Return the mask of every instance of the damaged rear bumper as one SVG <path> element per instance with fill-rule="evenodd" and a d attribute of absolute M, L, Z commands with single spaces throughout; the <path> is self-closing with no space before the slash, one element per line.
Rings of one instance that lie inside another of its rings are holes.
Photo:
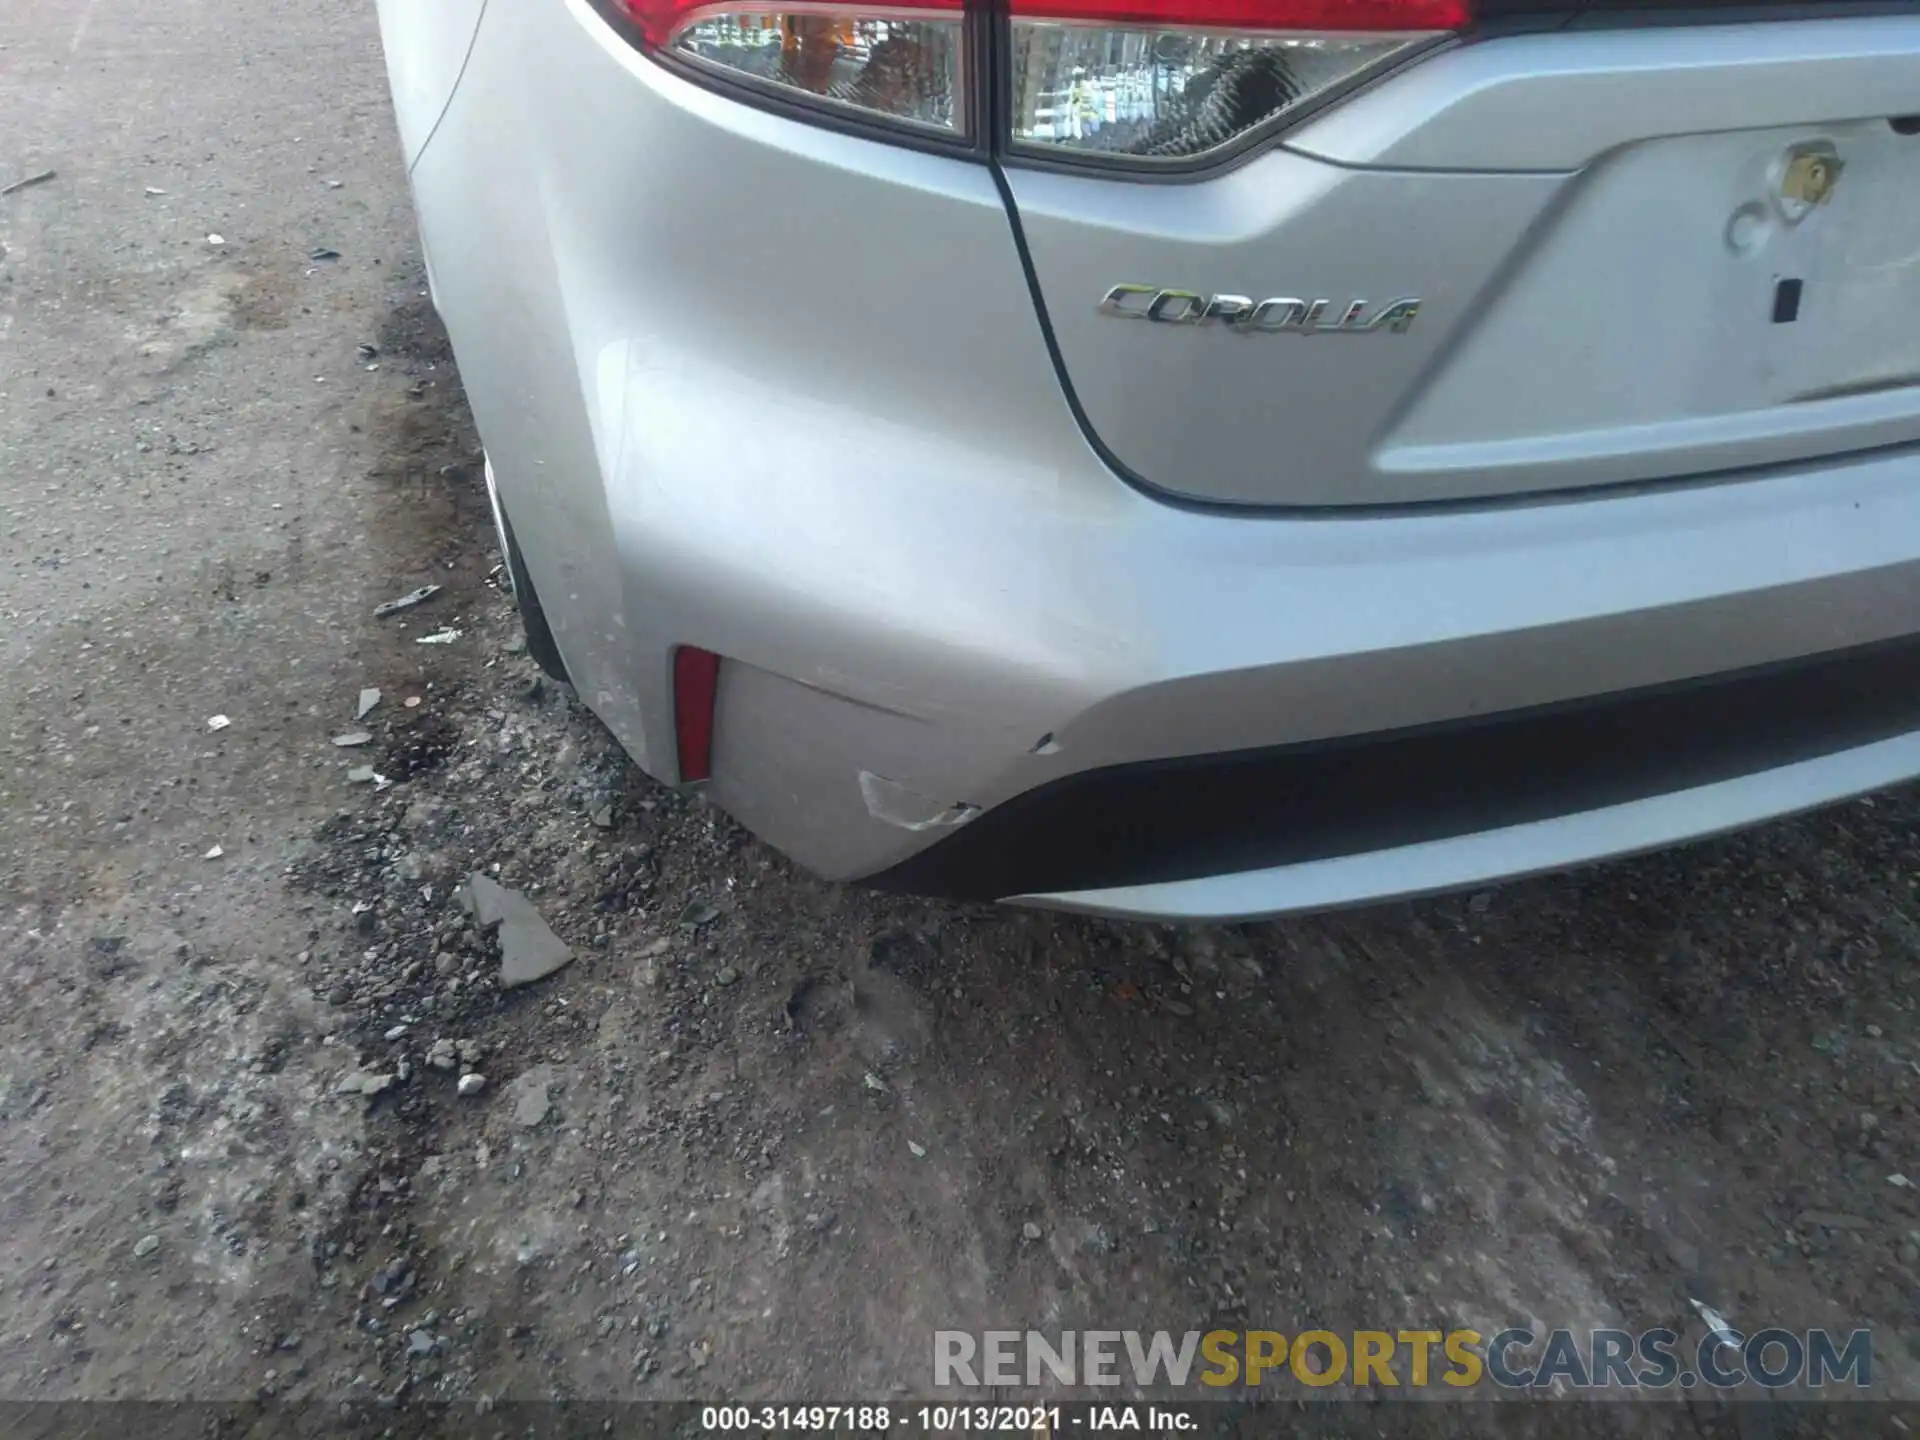
<path fill-rule="evenodd" d="M 1920 772 L 1920 639 L 1909 640 L 1688 683 L 1377 736 L 1115 767 L 1064 778 L 1019 796 L 875 879 L 892 888 L 964 898 L 1014 898 L 1099 912 L 1196 918 L 1327 907 L 1471 885 L 1665 845 L 1894 783 Z"/>
<path fill-rule="evenodd" d="M 811 573 L 807 593 L 838 596 L 832 667 L 783 674 L 772 655 L 732 665 L 723 686 L 715 798 L 801 862 L 839 878 L 966 898 L 1014 898 L 1131 915 L 1236 916 L 1377 900 L 1577 864 L 1714 833 L 1920 775 L 1920 457 L 1892 455 L 1730 485 L 1451 513 L 1256 519 L 1171 509 L 1120 491 L 1098 512 L 1000 513 L 958 492 L 927 529 L 928 491 L 889 552 L 925 556 L 918 583 L 891 588 L 886 604 L 859 604 L 873 572 Z"/>

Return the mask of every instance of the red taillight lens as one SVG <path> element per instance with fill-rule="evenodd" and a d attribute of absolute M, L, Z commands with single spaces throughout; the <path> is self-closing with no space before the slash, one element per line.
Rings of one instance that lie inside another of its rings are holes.
<path fill-rule="evenodd" d="M 1010 122 L 993 147 L 1055 158 L 1146 165 L 1191 161 L 1231 147 L 1252 132 L 1472 21 L 1472 0 L 1009 0 L 1011 53 L 1003 62 L 1011 83 Z M 750 87 L 955 139 L 968 136 L 967 80 L 993 57 L 973 56 L 964 11 L 987 0 L 917 0 L 897 7 L 835 0 L 596 0 L 635 22 L 647 49 Z"/>
<path fill-rule="evenodd" d="M 675 650 L 673 658 L 676 742 L 679 777 L 683 783 L 711 779 L 713 738 L 721 657 L 711 651 L 683 645 Z"/>

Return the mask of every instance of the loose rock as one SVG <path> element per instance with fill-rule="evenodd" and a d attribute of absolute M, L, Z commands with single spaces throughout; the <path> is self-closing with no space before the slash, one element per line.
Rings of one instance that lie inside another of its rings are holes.
<path fill-rule="evenodd" d="M 521 1076 L 511 1087 L 516 1097 L 514 1115 L 515 1124 L 523 1128 L 535 1128 L 547 1118 L 551 1109 L 549 1090 L 553 1082 L 552 1070 L 545 1066 L 538 1066 Z"/>
<path fill-rule="evenodd" d="M 709 903 L 696 899 L 688 903 L 682 910 L 677 923 L 685 928 L 696 929 L 706 925 L 717 919 L 720 913 L 718 909 Z"/>

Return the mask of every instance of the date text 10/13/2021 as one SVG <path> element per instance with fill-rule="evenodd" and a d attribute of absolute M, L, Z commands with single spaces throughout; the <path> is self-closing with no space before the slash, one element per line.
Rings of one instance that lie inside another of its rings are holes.
<path fill-rule="evenodd" d="M 1077 1431 L 1092 1433 L 1116 1431 L 1179 1433 L 1197 1430 L 1199 1421 L 1190 1408 L 1153 1404 L 1122 1404 L 1029 1406 L 943 1404 L 912 1407 L 886 1405 L 703 1406 L 700 1427 L 707 1432 L 754 1433 L 799 1432 L 876 1436 L 898 1431 L 945 1435 L 960 1432 L 1020 1434 L 1040 1440 Z"/>

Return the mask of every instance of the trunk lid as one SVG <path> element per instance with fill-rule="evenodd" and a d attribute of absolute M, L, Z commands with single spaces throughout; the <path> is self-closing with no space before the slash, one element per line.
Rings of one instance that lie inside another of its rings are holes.
<path fill-rule="evenodd" d="M 1920 125 L 1920 18 L 1911 15 L 1533 33 L 1464 44 L 1415 64 L 1291 132 L 1285 144 L 1222 174 L 1174 184 L 1019 168 L 1007 174 L 1036 285 L 1068 386 L 1090 435 L 1115 463 L 1150 487 L 1201 500 L 1259 506 L 1401 505 L 1727 473 L 1920 441 Z M 1672 9 L 1653 0 L 1620 0 L 1615 8 Z"/>

